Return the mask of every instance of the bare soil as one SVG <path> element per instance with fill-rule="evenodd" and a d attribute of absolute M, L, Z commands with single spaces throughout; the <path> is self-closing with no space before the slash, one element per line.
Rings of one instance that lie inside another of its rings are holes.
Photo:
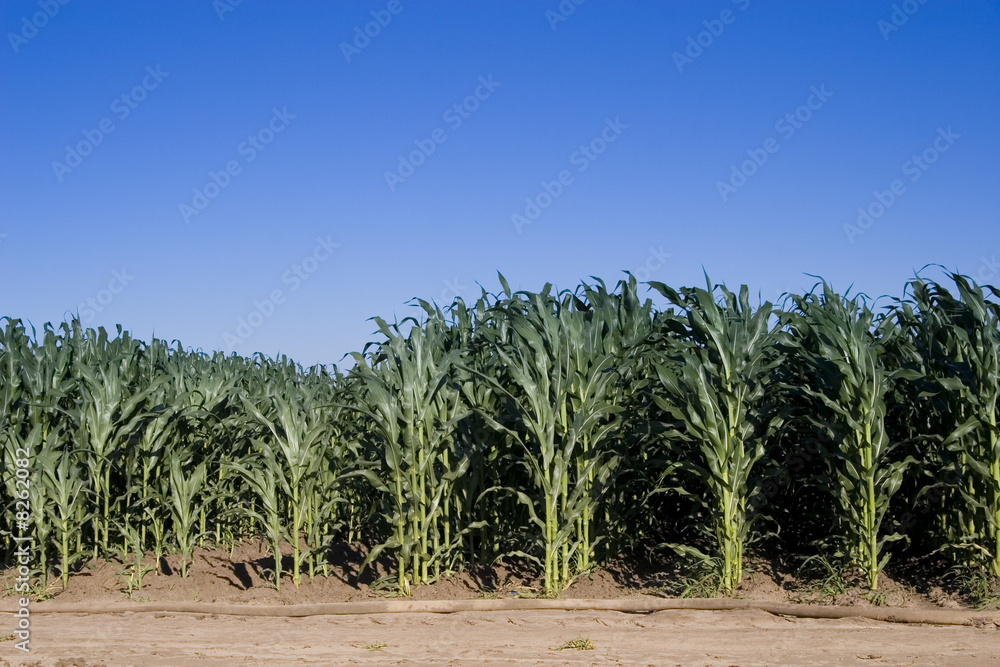
<path fill-rule="evenodd" d="M 196 548 L 186 579 L 179 575 L 179 556 L 169 555 L 157 565 L 150 554 L 144 563 L 154 570 L 144 576 L 142 589 L 128 594 L 123 564 L 116 561 L 92 561 L 69 578 L 69 586 L 63 591 L 60 581 L 51 578 L 46 593 L 40 597 L 57 599 L 60 604 L 136 601 L 145 602 L 206 602 L 269 605 L 372 600 L 394 595 L 390 590 L 377 588 L 374 581 L 388 573 L 388 563 L 377 563 L 365 573 L 358 573 L 366 552 L 360 545 L 336 544 L 330 555 L 329 576 L 302 574 L 302 584 L 296 589 L 288 573 L 292 561 L 287 555 L 283 560 L 284 573 L 279 591 L 273 583 L 274 562 L 263 543 L 256 540 L 239 545 L 233 551 Z M 746 560 L 744 581 L 734 596 L 765 601 L 860 606 L 883 605 L 908 608 L 966 608 L 959 594 L 933 580 L 900 582 L 883 573 L 879 582 L 879 596 L 873 599 L 859 580 L 839 591 L 823 588 L 820 581 L 806 580 L 771 560 L 754 556 Z M 705 597 L 697 586 L 686 586 L 682 576 L 659 565 L 624 560 L 580 577 L 560 595 L 565 598 L 611 599 L 637 595 Z M 502 565 L 491 568 L 477 568 L 444 576 L 432 585 L 415 587 L 411 598 L 418 600 L 473 599 L 485 597 L 536 597 L 542 591 L 542 583 L 530 569 Z M 12 596 L 14 571 L 0 572 L 0 591 Z"/>

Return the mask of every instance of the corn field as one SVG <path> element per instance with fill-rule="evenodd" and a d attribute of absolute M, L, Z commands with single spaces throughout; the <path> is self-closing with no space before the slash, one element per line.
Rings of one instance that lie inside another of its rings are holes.
<path fill-rule="evenodd" d="M 535 568 L 549 596 L 635 546 L 651 545 L 696 559 L 713 569 L 720 592 L 731 594 L 740 585 L 747 548 L 766 535 L 780 534 L 806 495 L 820 496 L 788 542 L 804 556 L 815 552 L 859 571 L 873 590 L 886 563 L 913 548 L 940 554 L 956 566 L 1000 577 L 1000 291 L 948 273 L 949 286 L 918 278 L 906 285 L 902 297 L 881 305 L 820 283 L 809 294 L 787 295 L 779 304 L 751 302 L 748 287 L 732 292 L 722 285 L 675 289 L 651 282 L 665 306 L 658 309 L 632 277 L 610 289 L 599 279 L 570 291 L 513 292 L 501 275 L 502 292 L 442 305 L 417 300 L 418 316 L 391 323 L 375 317 L 378 339 L 354 354 L 349 371 L 330 366 L 304 368 L 289 359 L 205 353 L 155 339 L 145 344 L 121 330 L 87 329 L 77 320 L 36 329 L 15 318 L 0 319 L 0 459 L 4 468 L 0 529 L 7 538 L 33 538 L 33 573 L 44 586 L 54 579 L 63 586 L 92 559 L 117 559 L 131 566 L 138 582 L 166 554 L 179 557 L 179 577 L 190 575 L 195 547 L 227 548 L 258 537 L 274 557 L 273 586 L 300 586 L 305 578 L 330 576 L 329 550 L 338 541 L 365 545 L 367 566 L 388 561 L 392 571 L 376 583 L 404 594 L 464 568 L 514 559 Z"/>

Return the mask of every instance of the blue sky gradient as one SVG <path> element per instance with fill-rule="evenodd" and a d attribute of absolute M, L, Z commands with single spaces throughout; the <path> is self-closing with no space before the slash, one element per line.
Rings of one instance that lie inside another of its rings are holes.
<path fill-rule="evenodd" d="M 198 348 L 288 354 L 305 364 L 335 362 L 373 337 L 372 315 L 405 317 L 412 296 L 443 301 L 498 289 L 497 270 L 516 288 L 571 287 L 592 274 L 614 283 L 625 270 L 674 285 L 701 283 L 703 267 L 715 281 L 748 284 L 766 298 L 809 288 L 819 274 L 839 288 L 898 295 L 915 270 L 934 262 L 999 285 L 1000 153 L 1000 4 L 993 2 L 581 2 L 244 2 L 200 0 L 150 3 L 9 0 L 0 4 L 0 83 L 0 313 L 42 324 L 79 312 L 88 325 L 123 326 L 146 340 L 154 334 Z"/>

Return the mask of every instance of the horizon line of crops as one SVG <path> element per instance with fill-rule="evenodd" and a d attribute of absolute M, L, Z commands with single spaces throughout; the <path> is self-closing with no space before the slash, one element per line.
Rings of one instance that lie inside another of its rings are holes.
<path fill-rule="evenodd" d="M 0 330 L 0 453 L 4 474 L 0 534 L 17 537 L 17 518 L 28 501 L 38 579 L 67 579 L 94 558 L 119 558 L 137 588 L 150 570 L 142 555 L 179 554 L 180 576 L 188 576 L 195 546 L 233 547 L 259 536 L 274 558 L 272 585 L 330 574 L 328 552 L 338 540 L 364 545 L 364 566 L 385 574 L 375 583 L 404 593 L 464 568 L 515 558 L 536 567 L 549 596 L 635 545 L 657 544 L 710 567 L 719 592 L 730 594 L 740 585 L 747 546 L 764 538 L 803 557 L 816 554 L 859 572 L 873 591 L 890 557 L 909 548 L 938 555 L 960 568 L 1000 577 L 1000 292 L 951 273 L 955 290 L 919 277 L 907 283 L 903 297 L 879 309 L 863 295 L 839 294 L 823 281 L 808 293 L 753 305 L 746 285 L 734 293 L 722 285 L 677 289 L 649 282 L 669 305 L 658 311 L 631 275 L 611 290 L 600 280 L 569 290 L 513 291 L 501 275 L 502 292 L 442 306 L 416 299 L 421 315 L 390 323 L 376 317 L 379 339 L 353 355 L 354 368 L 302 367 L 285 358 L 200 353 L 156 339 L 143 344 L 124 332 L 87 329 L 77 320 L 30 330 L 21 321 L 4 316 Z M 9 473 L 27 451 L 32 477 L 29 491 Z M 780 494 L 768 485 L 777 474 L 791 482 Z M 290 550 L 290 571 L 283 573 L 283 544 Z"/>

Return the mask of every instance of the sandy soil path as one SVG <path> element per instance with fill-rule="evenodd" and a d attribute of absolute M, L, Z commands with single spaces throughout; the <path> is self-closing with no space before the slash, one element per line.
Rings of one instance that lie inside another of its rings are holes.
<path fill-rule="evenodd" d="M 0 644 L 0 659 L 12 664 L 68 667 L 104 665 L 206 666 L 306 664 L 409 665 L 741 665 L 1000 665 L 1000 629 L 896 624 L 850 618 L 837 620 L 785 618 L 754 610 L 722 612 L 696 611 L 667 611 L 644 615 L 615 612 L 542 611 L 316 617 L 297 619 L 200 616 L 185 614 L 42 614 L 32 617 L 32 653 L 24 657 L 9 640 Z M 556 646 L 580 637 L 590 638 L 594 650 L 551 650 Z M 374 651 L 365 647 L 382 643 L 386 645 Z"/>

